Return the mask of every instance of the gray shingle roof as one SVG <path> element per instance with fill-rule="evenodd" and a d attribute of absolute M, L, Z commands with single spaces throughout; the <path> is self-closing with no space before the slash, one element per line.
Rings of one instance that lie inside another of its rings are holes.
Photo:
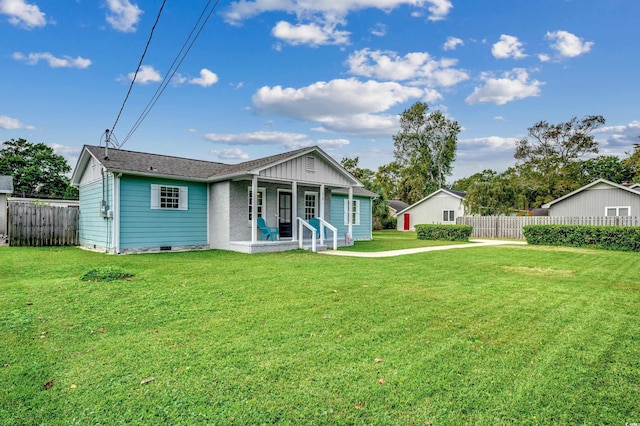
<path fill-rule="evenodd" d="M 10 176 L 4 176 L 0 175 L 0 193 L 8 194 L 12 194 L 14 189 L 13 186 L 13 178 Z"/>
<path fill-rule="evenodd" d="M 229 166 L 224 164 L 206 161 L 190 159 L 161 155 L 114 149 L 108 149 L 108 158 L 105 158 L 105 148 L 96 146 L 86 146 L 86 149 L 106 167 L 113 170 L 122 171 L 133 172 L 145 174 L 193 178 L 198 179 L 206 179 Z"/>
<path fill-rule="evenodd" d="M 400 200 L 394 199 L 393 200 L 389 200 L 389 206 L 397 212 L 398 212 L 405 209 L 410 205 Z"/>

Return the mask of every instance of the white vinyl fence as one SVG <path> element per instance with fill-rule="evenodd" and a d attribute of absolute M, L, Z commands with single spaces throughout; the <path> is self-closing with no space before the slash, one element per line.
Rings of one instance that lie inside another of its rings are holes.
<path fill-rule="evenodd" d="M 472 237 L 479 238 L 524 239 L 523 231 L 523 227 L 527 225 L 557 224 L 570 225 L 613 226 L 640 226 L 640 217 L 562 217 L 540 216 L 463 216 L 456 219 L 457 224 L 469 225 L 473 227 Z"/>

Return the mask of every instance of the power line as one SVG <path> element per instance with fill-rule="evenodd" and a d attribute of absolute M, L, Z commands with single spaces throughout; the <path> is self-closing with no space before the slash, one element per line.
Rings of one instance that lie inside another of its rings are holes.
<path fill-rule="evenodd" d="M 213 0 L 208 0 L 195 24 L 169 68 L 158 88 L 120 145 L 121 148 L 139 127 L 147 116 L 165 90 L 201 33 L 213 13 L 218 6 L 219 0 L 216 0 L 210 10 L 208 10 Z"/>
<path fill-rule="evenodd" d="M 112 135 L 118 122 L 123 110 L 126 103 L 131 92 L 141 66 L 153 36 L 154 31 L 158 23 L 166 2 L 166 0 L 163 0 L 154 24 L 152 28 L 144 50 L 141 56 L 139 63 L 124 100 L 114 123 L 111 130 Z"/>

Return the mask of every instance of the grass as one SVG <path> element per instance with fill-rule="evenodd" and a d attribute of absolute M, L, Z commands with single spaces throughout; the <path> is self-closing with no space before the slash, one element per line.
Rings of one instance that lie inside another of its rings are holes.
<path fill-rule="evenodd" d="M 409 231 L 384 230 L 373 232 L 373 239 L 369 241 L 355 241 L 353 246 L 342 247 L 338 250 L 364 252 L 374 252 L 414 248 L 439 246 L 457 244 L 466 244 L 468 243 L 458 241 L 454 242 L 450 241 L 434 240 L 421 240 L 417 239 L 416 231 Z"/>
<path fill-rule="evenodd" d="M 637 253 L 516 246 L 471 248 L 380 259 L 338 258 L 300 251 L 252 256 L 220 251 L 111 256 L 68 248 L 0 248 L 0 424 L 417 424 L 622 424 L 640 421 L 640 289 Z M 133 276 L 126 280 L 89 282 L 79 279 L 89 270 L 109 267 L 120 268 Z"/>

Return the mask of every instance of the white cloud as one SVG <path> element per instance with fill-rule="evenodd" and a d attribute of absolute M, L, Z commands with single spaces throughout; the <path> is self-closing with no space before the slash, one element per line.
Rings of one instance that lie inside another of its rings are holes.
<path fill-rule="evenodd" d="M 350 73 L 356 75 L 394 81 L 414 81 L 419 84 L 431 87 L 448 87 L 470 78 L 466 72 L 453 68 L 457 63 L 457 59 L 435 59 L 425 52 L 415 52 L 409 53 L 404 56 L 399 56 L 397 52 L 363 49 L 351 54 L 347 61 Z"/>
<path fill-rule="evenodd" d="M 228 148 L 230 149 L 212 150 L 210 152 L 211 154 L 222 160 L 241 160 L 245 161 L 250 158 L 248 154 L 239 148 Z"/>
<path fill-rule="evenodd" d="M 635 120 L 625 125 L 608 126 L 599 128 L 593 131 L 594 135 L 601 135 L 598 136 L 601 147 L 602 154 L 607 155 L 625 155 L 625 153 L 633 151 L 633 145 L 640 143 L 640 120 Z"/>
<path fill-rule="evenodd" d="M 539 54 L 538 57 L 541 62 L 548 62 L 552 59 L 551 58 L 549 55 L 545 54 Z"/>
<path fill-rule="evenodd" d="M 69 56 L 65 55 L 63 57 L 59 58 L 48 52 L 36 53 L 29 53 L 27 56 L 20 52 L 16 52 L 11 56 L 16 60 L 24 61 L 30 65 L 35 65 L 40 61 L 46 61 L 51 68 L 76 68 L 83 69 L 87 68 L 92 64 L 91 60 L 80 57 L 73 58 Z"/>
<path fill-rule="evenodd" d="M 232 3 L 227 10 L 223 12 L 226 21 L 233 24 L 237 24 L 243 20 L 267 12 L 283 12 L 296 15 L 300 19 L 308 19 L 314 16 L 322 16 L 325 22 L 331 22 L 335 19 L 342 19 L 352 12 L 372 8 L 389 11 L 397 7 L 406 5 L 422 9 L 427 8 L 430 20 L 441 20 L 445 18 L 453 6 L 450 0 L 322 0 L 240 0 Z"/>
<path fill-rule="evenodd" d="M 450 50 L 454 50 L 459 46 L 463 46 L 465 42 L 461 39 L 456 37 L 449 36 L 446 41 L 443 45 L 443 50 L 447 51 Z"/>
<path fill-rule="evenodd" d="M 575 57 L 585 53 L 589 52 L 594 43 L 592 42 L 586 42 L 581 38 L 569 32 L 560 30 L 561 31 L 547 32 L 546 39 L 552 42 L 551 47 L 558 52 L 561 57 Z"/>
<path fill-rule="evenodd" d="M 519 59 L 523 58 L 527 56 L 523 50 L 523 44 L 519 41 L 517 37 L 503 34 L 500 38 L 500 40 L 493 45 L 492 49 L 492 53 L 495 58 L 502 59 L 510 58 Z"/>
<path fill-rule="evenodd" d="M 224 134 L 208 133 L 204 135 L 204 138 L 214 143 L 222 143 L 230 145 L 250 146 L 251 145 L 276 145 L 281 146 L 287 149 L 295 149 L 317 145 L 327 149 L 331 149 L 349 145 L 349 140 L 345 139 L 324 139 L 312 140 L 306 134 L 274 131 L 258 131 L 254 132 L 231 134 Z M 232 158 L 230 157 L 221 157 L 221 153 L 229 153 L 236 154 L 242 152 L 240 148 L 232 148 L 234 149 L 217 150 L 216 153 L 220 158 Z"/>
<path fill-rule="evenodd" d="M 285 21 L 279 21 L 272 30 L 272 35 L 277 38 L 291 45 L 301 45 L 305 44 L 311 46 L 347 44 L 349 39 L 350 32 L 336 30 L 336 24 L 326 24 L 322 26 L 315 23 L 293 25 Z"/>
<path fill-rule="evenodd" d="M 123 32 L 134 32 L 137 30 L 136 26 L 139 22 L 143 12 L 136 4 L 132 4 L 129 0 L 106 0 L 107 5 L 109 12 L 106 16 L 106 20 L 115 30 Z"/>
<path fill-rule="evenodd" d="M 0 0 L 0 13 L 9 16 L 9 22 L 13 25 L 20 26 L 27 29 L 46 26 L 46 22 L 45 13 L 41 12 L 37 5 L 27 3 L 25 0 Z"/>
<path fill-rule="evenodd" d="M 505 121 L 506 119 L 502 116 L 494 116 L 493 119 L 497 121 Z"/>
<path fill-rule="evenodd" d="M 199 85 L 203 87 L 208 87 L 217 83 L 218 81 L 218 76 L 211 71 L 205 68 L 200 71 L 200 77 L 190 79 L 188 83 Z"/>
<path fill-rule="evenodd" d="M 28 125 L 23 124 L 20 120 L 3 115 L 0 115 L 0 128 L 8 130 L 23 129 L 34 129 L 34 126 Z"/>
<path fill-rule="evenodd" d="M 518 139 L 510 137 L 490 136 L 486 137 L 460 139 L 459 144 L 462 146 L 470 148 L 472 147 L 476 149 L 505 150 L 514 150 L 516 143 Z"/>
<path fill-rule="evenodd" d="M 494 103 L 498 105 L 502 105 L 508 102 L 518 99 L 522 99 L 532 96 L 539 96 L 540 92 L 540 88 L 544 83 L 537 80 L 530 80 L 526 70 L 520 68 L 516 68 L 509 72 L 505 72 L 501 78 L 496 78 L 486 72 L 481 77 L 485 85 L 475 88 L 474 92 L 465 99 L 466 104 L 489 103 Z"/>
<path fill-rule="evenodd" d="M 381 23 L 376 23 L 370 30 L 371 34 L 378 37 L 382 37 L 386 35 L 387 31 L 387 27 L 385 24 Z"/>
<path fill-rule="evenodd" d="M 264 86 L 253 95 L 253 103 L 258 113 L 280 115 L 300 120 L 320 123 L 327 130 L 361 134 L 371 132 L 378 134 L 383 129 L 385 134 L 397 127 L 397 117 L 390 118 L 385 116 L 373 115 L 387 110 L 396 105 L 411 99 L 418 99 L 425 95 L 425 91 L 419 88 L 404 86 L 395 82 L 360 81 L 352 77 L 351 79 L 338 79 L 327 82 L 318 82 L 303 88 L 284 88 L 280 86 L 270 87 Z"/>
<path fill-rule="evenodd" d="M 136 78 L 135 82 L 141 84 L 147 84 L 162 81 L 160 73 L 151 66 L 146 65 L 142 65 L 139 70 Z M 132 81 L 135 75 L 135 72 L 131 72 L 125 77 L 119 77 L 117 81 Z M 178 84 L 183 81 L 184 77 L 179 75 L 173 77 L 177 78 L 176 83 Z"/>

